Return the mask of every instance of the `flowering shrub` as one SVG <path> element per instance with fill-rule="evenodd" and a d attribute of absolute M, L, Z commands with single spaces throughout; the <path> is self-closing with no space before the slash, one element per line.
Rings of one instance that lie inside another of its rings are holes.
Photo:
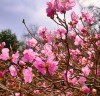
<path fill-rule="evenodd" d="M 2 86 L 1 88 L 7 91 L 9 95 L 14 96 L 68 96 L 99 96 L 100 94 L 100 32 L 95 32 L 91 30 L 93 24 L 94 18 L 92 13 L 88 13 L 88 11 L 84 10 L 82 10 L 82 16 L 78 16 L 75 12 L 72 12 L 71 16 L 71 20 L 68 24 L 66 21 L 66 12 L 72 9 L 75 5 L 75 0 L 51 0 L 53 1 L 47 3 L 47 10 L 46 8 L 47 16 L 49 17 L 56 23 L 62 27 L 57 29 L 53 31 L 49 31 L 46 27 L 40 27 L 37 32 L 39 37 L 39 38 L 32 37 L 32 38 L 27 41 L 28 49 L 23 50 L 23 52 L 17 51 L 16 53 L 10 52 L 9 53 L 9 49 L 3 47 L 6 45 L 3 42 L 0 46 L 1 53 L 0 56 L 0 64 L 2 69 L 0 73 L 1 84 Z M 58 13 L 62 14 L 64 16 L 62 20 L 59 16 Z"/>

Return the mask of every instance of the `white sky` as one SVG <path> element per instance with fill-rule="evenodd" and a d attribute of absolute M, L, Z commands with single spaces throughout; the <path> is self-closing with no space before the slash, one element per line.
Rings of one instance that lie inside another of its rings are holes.
<path fill-rule="evenodd" d="M 46 2 L 51 0 L 0 0 L 0 31 L 5 29 L 9 29 L 8 28 L 12 30 L 12 32 L 16 34 L 20 40 L 23 34 L 26 30 L 22 23 L 22 20 L 25 19 L 27 23 L 27 25 L 34 24 L 32 25 L 45 26 L 48 28 L 53 30 L 53 29 L 57 28 L 57 26 L 51 19 L 46 16 L 46 11 L 45 13 L 46 7 Z M 100 4 L 100 0 L 78 0 L 82 2 L 82 5 L 84 5 L 88 6 L 90 3 L 90 1 L 98 1 L 97 5 Z M 78 4 L 76 4 L 76 6 L 72 9 L 78 14 L 80 14 L 80 8 Z M 67 12 L 67 22 L 70 18 L 70 15 L 71 11 Z M 84 1 L 86 2 L 83 2 Z"/>
<path fill-rule="evenodd" d="M 94 6 L 100 7 L 100 0 L 78 0 L 82 6 L 87 7 L 91 5 Z"/>

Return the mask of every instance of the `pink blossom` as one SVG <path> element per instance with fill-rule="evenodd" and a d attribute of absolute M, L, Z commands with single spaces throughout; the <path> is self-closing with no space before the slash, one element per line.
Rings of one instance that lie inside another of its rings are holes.
<path fill-rule="evenodd" d="M 15 65 L 11 65 L 9 68 L 9 70 L 12 76 L 17 76 L 17 67 Z"/>
<path fill-rule="evenodd" d="M 6 69 L 3 71 L 3 75 L 6 75 L 9 71 L 10 70 Z"/>
<path fill-rule="evenodd" d="M 84 65 L 88 63 L 88 61 L 84 56 L 81 61 L 81 64 Z"/>
<path fill-rule="evenodd" d="M 55 35 L 50 32 L 48 32 L 46 36 L 49 44 L 50 43 L 51 43 L 54 37 L 54 36 Z"/>
<path fill-rule="evenodd" d="M 74 31 L 70 31 L 69 35 L 70 39 L 74 39 L 76 37 L 76 33 Z"/>
<path fill-rule="evenodd" d="M 88 76 L 90 72 L 90 70 L 88 66 L 84 66 L 86 67 L 82 67 L 82 72 L 86 75 Z"/>
<path fill-rule="evenodd" d="M 30 38 L 27 42 L 27 44 L 29 47 L 33 47 L 32 48 L 36 46 L 37 42 L 37 40 L 33 38 L 31 40 Z"/>
<path fill-rule="evenodd" d="M 42 61 L 42 59 L 37 57 L 36 60 L 33 65 L 34 65 L 37 70 L 38 68 L 38 71 L 44 75 L 46 74 L 45 63 L 46 62 Z"/>
<path fill-rule="evenodd" d="M 28 83 L 26 82 L 31 83 L 32 81 L 32 68 L 28 67 L 27 69 L 23 69 L 23 72 L 25 83 Z"/>
<path fill-rule="evenodd" d="M 43 82 L 42 87 L 46 88 L 46 84 L 47 83 Z"/>
<path fill-rule="evenodd" d="M 73 23 L 76 24 L 78 23 L 79 19 L 78 15 L 75 15 L 77 14 L 73 11 L 71 14 L 71 18 Z"/>
<path fill-rule="evenodd" d="M 83 86 L 81 90 L 83 91 L 81 92 L 88 93 L 90 92 L 90 90 L 87 86 Z"/>
<path fill-rule="evenodd" d="M 100 38 L 100 34 L 95 34 L 95 38 L 98 39 Z"/>
<path fill-rule="evenodd" d="M 90 68 L 93 67 L 94 63 L 92 61 L 88 60 L 88 65 Z"/>
<path fill-rule="evenodd" d="M 87 27 L 82 26 L 81 25 L 79 29 L 80 31 L 83 35 L 86 35 L 88 31 L 86 30 L 88 30 Z"/>
<path fill-rule="evenodd" d="M 21 60 L 20 62 L 19 60 L 19 65 L 22 66 L 26 65 L 25 64 L 25 62 Z"/>
<path fill-rule="evenodd" d="M 0 49 L 5 48 L 3 47 L 7 44 L 4 42 L 3 41 L 0 45 Z"/>
<path fill-rule="evenodd" d="M 73 85 L 76 85 L 78 80 L 77 79 L 76 77 L 72 79 L 71 82 Z"/>
<path fill-rule="evenodd" d="M 3 48 L 2 50 L 2 54 L 0 55 L 0 59 L 5 60 L 5 61 L 9 59 L 9 49 L 7 48 Z"/>
<path fill-rule="evenodd" d="M 20 93 L 15 93 L 15 96 L 21 96 Z"/>
<path fill-rule="evenodd" d="M 35 51 L 34 53 L 32 49 L 26 49 L 26 51 L 25 49 L 23 53 L 24 55 L 22 59 L 24 62 L 28 62 L 32 63 L 35 58 L 35 54 L 36 56 Z"/>
<path fill-rule="evenodd" d="M 39 90 L 34 90 L 35 95 L 36 94 L 39 94 Z"/>
<path fill-rule="evenodd" d="M 71 55 L 73 56 L 74 55 L 80 55 L 81 53 L 79 49 L 74 50 L 72 49 L 69 50 Z"/>
<path fill-rule="evenodd" d="M 4 42 L 1 43 L 2 48 L 5 48 L 3 47 L 7 44 Z"/>
<path fill-rule="evenodd" d="M 83 9 L 82 12 L 82 16 L 84 17 L 84 21 L 88 23 L 88 24 L 92 24 L 94 20 L 94 18 L 93 13 L 88 12 L 87 10 Z"/>
<path fill-rule="evenodd" d="M 56 30 L 55 31 L 56 36 L 58 39 L 62 39 L 60 38 L 65 39 L 66 37 L 66 30 L 61 28 Z"/>
<path fill-rule="evenodd" d="M 33 65 L 37 68 L 35 69 L 39 69 L 37 70 L 42 73 L 44 75 L 45 75 L 47 70 L 48 70 L 48 71 L 51 75 L 56 71 L 58 62 L 56 61 L 52 61 L 54 60 L 48 59 L 45 63 L 41 58 L 37 58 Z"/>
<path fill-rule="evenodd" d="M 80 77 L 78 81 L 81 85 L 84 85 L 86 81 L 86 78 L 84 77 Z"/>
<path fill-rule="evenodd" d="M 37 32 L 39 36 L 43 38 L 43 39 L 46 38 L 47 31 L 46 27 L 39 27 L 38 30 L 38 32 Z"/>
<path fill-rule="evenodd" d="M 66 13 L 66 11 L 73 9 L 71 8 L 75 6 L 75 0 L 55 0 L 58 5 L 57 6 L 57 11 L 61 13 Z"/>
<path fill-rule="evenodd" d="M 52 1 L 47 3 L 48 6 L 46 10 L 47 14 L 47 16 L 52 17 L 50 18 L 54 18 L 54 14 L 57 12 L 64 13 L 66 13 L 66 11 L 73 9 L 71 8 L 75 6 L 75 0 L 52 0 Z"/>
<path fill-rule="evenodd" d="M 99 48 L 100 47 L 100 40 L 96 42 L 96 44 Z"/>
<path fill-rule="evenodd" d="M 54 3 L 56 1 L 52 2 L 47 2 L 47 7 L 46 12 L 48 17 L 53 18 L 54 18 L 54 13 L 55 15 L 56 11 Z"/>
<path fill-rule="evenodd" d="M 48 56 L 51 54 L 52 54 L 52 48 L 50 44 L 46 43 L 44 46 L 44 50 L 41 51 L 42 53 Z"/>
<path fill-rule="evenodd" d="M 82 45 L 83 43 L 82 36 L 81 38 L 78 36 L 76 36 L 74 44 L 77 45 Z"/>
<path fill-rule="evenodd" d="M 89 51 L 87 52 L 89 56 L 89 59 L 92 59 L 93 55 L 94 57 L 95 52 L 93 51 Z"/>
<path fill-rule="evenodd" d="M 73 69 L 69 69 L 67 73 L 67 77 L 70 82 L 70 77 L 71 77 L 73 73 Z M 65 70 L 63 75 L 62 75 L 65 81 L 66 81 L 66 72 Z"/>
<path fill-rule="evenodd" d="M 34 48 L 38 51 L 40 50 L 40 46 L 38 45 Z"/>
<path fill-rule="evenodd" d="M 12 55 L 12 62 L 16 64 L 17 64 L 19 56 L 19 52 L 17 51 L 16 53 Z"/>
<path fill-rule="evenodd" d="M 58 66 L 57 67 L 58 62 L 56 61 L 54 61 L 50 59 L 49 60 L 48 58 L 47 63 L 48 70 L 51 75 L 54 74 L 55 71 L 57 70 Z"/>

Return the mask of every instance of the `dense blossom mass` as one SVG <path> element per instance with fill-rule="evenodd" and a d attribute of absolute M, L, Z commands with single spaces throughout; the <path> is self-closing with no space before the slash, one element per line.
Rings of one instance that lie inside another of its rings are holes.
<path fill-rule="evenodd" d="M 26 49 L 20 50 L 16 51 L 18 52 L 14 52 L 4 46 L 6 45 L 3 41 L 0 45 L 0 61 L 2 70 L 0 72 L 0 78 L 1 82 L 5 85 L 5 90 L 9 92 L 10 96 L 91 96 L 100 96 L 100 32 L 98 31 L 92 30 L 92 26 L 94 21 L 94 17 L 92 13 L 89 12 L 84 9 L 82 11 L 82 15 L 80 16 L 73 11 L 72 11 L 71 15 L 71 19 L 72 20 L 67 23 L 66 21 L 66 17 L 67 11 L 71 10 L 75 5 L 75 0 L 51 0 L 51 2 L 47 2 L 47 8 L 46 10 L 47 16 L 51 18 L 54 22 L 60 26 L 60 27 L 56 29 L 51 31 L 49 30 L 45 27 L 39 27 L 35 36 L 32 36 L 32 38 L 28 39 L 26 45 L 27 45 Z M 59 17 L 60 13 L 63 17 L 63 19 Z"/>

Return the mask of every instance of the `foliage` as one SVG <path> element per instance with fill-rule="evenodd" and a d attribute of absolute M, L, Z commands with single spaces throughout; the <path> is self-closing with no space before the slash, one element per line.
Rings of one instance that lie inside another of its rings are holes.
<path fill-rule="evenodd" d="M 18 49 L 19 45 L 19 41 L 17 39 L 16 35 L 11 33 L 11 30 L 7 29 L 9 30 L 4 30 L 0 32 L 0 43 L 3 42 L 7 43 L 6 44 L 6 46 L 4 47 L 14 50 L 12 51 L 16 51 Z"/>

